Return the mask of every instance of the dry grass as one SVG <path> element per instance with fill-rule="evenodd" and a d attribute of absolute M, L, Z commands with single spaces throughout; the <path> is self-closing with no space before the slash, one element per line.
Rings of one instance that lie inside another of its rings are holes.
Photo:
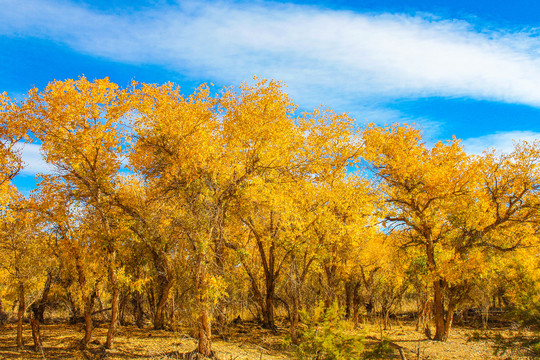
<path fill-rule="evenodd" d="M 62 324 L 42 326 L 44 353 L 34 353 L 30 348 L 20 351 L 15 348 L 15 328 L 12 324 L 0 327 L 0 359 L 109 359 L 113 360 L 128 359 L 181 359 L 179 354 L 189 352 L 195 348 L 196 340 L 181 332 L 142 330 L 132 326 L 120 327 L 114 343 L 116 349 L 105 352 L 101 349 L 106 336 L 106 327 L 95 328 L 94 337 L 88 351 L 83 352 L 77 348 L 78 342 L 82 336 L 82 326 Z M 375 340 L 384 336 L 403 348 L 408 359 L 438 360 L 437 359 L 519 359 L 516 355 L 494 356 L 491 341 L 485 340 L 466 342 L 473 330 L 456 327 L 451 333 L 449 341 L 444 343 L 426 340 L 423 335 L 415 331 L 413 325 L 408 323 L 397 323 L 390 330 L 384 331 L 376 324 L 361 324 L 359 331 L 366 336 L 368 348 Z M 283 347 L 283 339 L 286 334 L 285 328 L 275 333 L 261 329 L 254 322 L 235 325 L 220 337 L 214 338 L 213 349 L 220 360 L 243 360 L 241 359 L 262 360 L 294 359 L 294 355 Z M 25 323 L 24 336 L 27 344 L 31 346 L 31 335 L 29 326 Z M 397 352 L 390 358 L 399 359 Z"/>

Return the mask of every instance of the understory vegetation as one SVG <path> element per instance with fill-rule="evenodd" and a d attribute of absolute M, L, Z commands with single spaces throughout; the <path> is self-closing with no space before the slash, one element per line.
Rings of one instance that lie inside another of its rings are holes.
<path fill-rule="evenodd" d="M 404 124 L 361 126 L 348 116 L 322 108 L 300 113 L 279 82 L 255 79 L 254 84 L 216 91 L 204 85 L 187 97 L 174 85 L 134 84 L 124 89 L 106 79 L 92 81 L 81 79 L 54 82 L 41 91 L 34 89 L 21 101 L 0 97 L 0 324 L 14 322 L 13 347 L 25 349 L 24 322 L 30 323 L 33 350 L 42 353 L 42 325 L 55 319 L 83 325 L 76 344 L 84 352 L 95 340 L 96 320 L 107 329 L 102 348 L 113 349 L 119 326 L 176 331 L 187 328 L 197 344 L 182 357 L 216 357 L 212 340 L 223 338 L 234 325 L 250 319 L 271 332 L 286 331 L 285 349 L 301 359 L 357 359 L 404 355 L 402 347 L 381 332 L 404 316 L 426 340 L 448 341 L 455 323 L 477 328 L 469 340 L 489 339 L 500 353 L 518 348 L 530 356 L 539 356 L 540 296 L 540 143 L 517 142 L 512 153 L 499 153 L 488 149 L 481 155 L 466 154 L 458 138 L 427 145 L 418 129 Z M 49 170 L 38 176 L 36 189 L 27 195 L 18 190 L 13 181 L 22 169 L 21 144 L 38 145 Z M 503 338 L 486 332 L 493 321 L 529 334 Z M 361 330 L 366 319 L 377 319 L 381 331 L 374 346 Z"/>

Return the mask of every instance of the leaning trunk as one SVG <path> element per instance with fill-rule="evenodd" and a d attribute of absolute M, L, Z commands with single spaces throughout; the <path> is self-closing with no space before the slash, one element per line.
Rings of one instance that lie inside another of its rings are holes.
<path fill-rule="evenodd" d="M 50 272 L 47 274 L 47 278 L 42 294 L 42 296 L 36 308 L 34 313 L 36 320 L 40 323 L 44 323 L 44 314 L 46 307 L 51 286 L 52 282 L 52 276 Z"/>

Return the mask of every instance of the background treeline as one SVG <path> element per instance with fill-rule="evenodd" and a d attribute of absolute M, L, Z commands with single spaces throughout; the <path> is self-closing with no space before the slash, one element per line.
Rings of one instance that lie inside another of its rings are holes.
<path fill-rule="evenodd" d="M 22 318 L 30 318 L 36 349 L 40 349 L 39 326 L 51 312 L 61 310 L 85 324 L 81 347 L 85 348 L 92 339 L 93 317 L 105 317 L 110 324 L 105 347 L 111 348 L 118 322 L 160 329 L 191 325 L 198 340 L 197 352 L 210 357 L 212 333 L 223 331 L 233 319 L 250 314 L 266 328 L 276 328 L 276 309 L 287 315 L 292 343 L 302 341 L 302 326 L 336 303 L 345 310 L 340 316 L 358 322 L 360 316 L 378 314 L 386 321 L 405 303 L 413 306 L 419 330 L 438 340 L 447 340 L 455 315 L 464 309 L 498 307 L 513 314 L 515 320 L 539 325 L 540 317 L 540 263 L 538 241 L 540 226 L 539 143 L 518 143 L 510 155 L 487 151 L 480 156 L 466 154 L 457 139 L 426 146 L 419 131 L 406 125 L 359 127 L 349 116 L 322 109 L 300 114 L 278 81 L 262 81 L 214 93 L 204 85 L 187 97 L 174 85 L 133 84 L 124 90 L 106 79 L 90 82 L 83 78 L 52 83 L 42 91 L 32 90 L 24 100 L 14 101 L 2 96 L 0 106 L 0 209 L 0 321 L 6 321 L 11 308 L 17 312 L 17 346 L 23 347 Z M 54 171 L 40 176 L 37 190 L 25 198 L 11 182 L 21 168 L 20 141 L 40 143 L 43 155 Z"/>

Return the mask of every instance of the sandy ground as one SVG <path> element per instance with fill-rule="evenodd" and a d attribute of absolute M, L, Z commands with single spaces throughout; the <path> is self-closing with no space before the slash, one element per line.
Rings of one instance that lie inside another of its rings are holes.
<path fill-rule="evenodd" d="M 367 346 L 374 343 L 374 339 L 380 339 L 382 335 L 403 348 L 407 359 L 437 360 L 448 359 L 519 359 L 516 353 L 508 353 L 502 356 L 494 356 L 491 342 L 486 340 L 466 342 L 473 329 L 454 328 L 447 343 L 426 340 L 423 335 L 415 331 L 412 325 L 398 324 L 383 332 L 378 325 L 364 324 L 358 330 L 366 336 Z M 106 327 L 95 328 L 94 336 L 89 351 L 83 352 L 77 349 L 77 344 L 82 335 L 82 325 L 43 325 L 42 330 L 44 353 L 35 353 L 30 348 L 32 343 L 29 325 L 25 323 L 24 336 L 27 348 L 20 351 L 15 348 L 15 328 L 12 324 L 0 327 L 0 359 L 100 359 L 100 349 L 106 337 Z M 188 335 L 177 332 L 166 331 L 142 330 L 131 326 L 120 328 L 115 340 L 115 349 L 108 352 L 107 359 L 176 359 L 181 358 L 176 354 L 192 351 L 197 343 Z M 221 338 L 214 338 L 213 348 L 220 360 L 240 360 L 244 359 L 261 360 L 294 359 L 294 355 L 287 351 L 282 344 L 286 329 L 273 333 L 250 324 L 236 326 Z M 389 358 L 401 359 L 397 352 Z"/>

